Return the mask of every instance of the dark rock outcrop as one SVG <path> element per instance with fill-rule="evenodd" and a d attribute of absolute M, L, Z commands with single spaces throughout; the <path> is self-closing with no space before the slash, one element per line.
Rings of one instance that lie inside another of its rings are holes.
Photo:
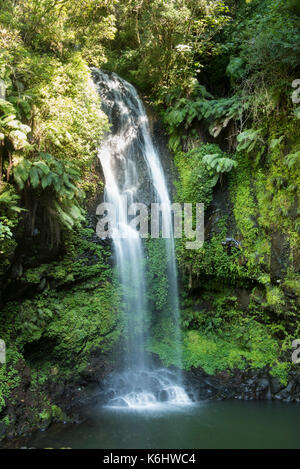
<path fill-rule="evenodd" d="M 300 376 L 299 372 L 290 373 L 289 380 L 287 385 L 282 384 L 277 377 L 272 377 L 266 369 L 244 371 L 240 370 L 223 371 L 213 375 L 209 375 L 201 369 L 193 369 L 185 374 L 189 392 L 195 400 L 204 400 L 208 399 L 217 400 L 231 399 L 246 400 L 279 400 L 285 402 L 300 402 Z"/>

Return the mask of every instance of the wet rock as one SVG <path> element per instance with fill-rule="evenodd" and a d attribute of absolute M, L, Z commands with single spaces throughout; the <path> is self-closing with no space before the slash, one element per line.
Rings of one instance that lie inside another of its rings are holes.
<path fill-rule="evenodd" d="M 2 422 L 0 422 L 0 441 L 2 440 L 5 435 L 7 431 L 8 425 L 7 427 L 6 423 Z"/>
<path fill-rule="evenodd" d="M 257 385 L 260 390 L 265 390 L 269 388 L 269 383 L 268 379 L 264 378 L 263 378 L 258 381 Z"/>
<path fill-rule="evenodd" d="M 162 390 L 160 393 L 159 397 L 159 401 L 162 402 L 166 402 L 168 399 L 168 392 L 166 390 Z"/>
<path fill-rule="evenodd" d="M 296 399 L 296 396 L 293 395 L 292 390 L 293 386 L 293 382 L 290 382 L 287 386 L 278 393 L 275 395 L 275 399 L 284 401 L 285 402 L 291 402 L 291 401 Z"/>
<path fill-rule="evenodd" d="M 270 395 L 270 387 L 269 380 L 266 378 L 262 378 L 258 380 L 256 384 L 255 389 L 257 396 L 257 398 L 262 399 L 268 399 Z"/>
<path fill-rule="evenodd" d="M 42 431 L 46 431 L 50 426 L 52 422 L 52 420 L 49 416 L 49 418 L 43 420 L 40 426 L 40 430 Z M 20 434 L 25 434 L 29 432 L 29 428 L 27 431 L 24 431 Z"/>
<path fill-rule="evenodd" d="M 241 308 L 246 310 L 249 306 L 250 300 L 250 292 L 245 289 L 237 289 L 236 291 L 237 299 L 238 303 Z"/>
<path fill-rule="evenodd" d="M 272 394 L 275 395 L 285 387 L 283 385 L 278 378 L 271 377 L 270 381 L 271 391 Z"/>
<path fill-rule="evenodd" d="M 284 278 L 286 274 L 287 269 L 290 264 L 290 259 L 289 261 L 290 253 L 290 246 L 288 240 L 284 234 L 280 232 L 275 232 L 272 234 L 271 245 L 270 273 L 273 281 Z"/>
<path fill-rule="evenodd" d="M 222 245 L 228 247 L 234 247 L 238 248 L 241 244 L 241 242 L 236 240 L 233 238 L 226 238 L 223 242 L 222 240 Z"/>
<path fill-rule="evenodd" d="M 29 422 L 22 422 L 17 428 L 17 432 L 16 430 L 17 435 L 22 436 L 20 435 L 28 434 L 30 433 L 32 428 Z M 43 428 L 42 426 L 41 428 Z"/>
<path fill-rule="evenodd" d="M 254 400 L 269 400 L 273 399 L 288 402 L 297 402 L 300 398 L 300 373 L 298 372 L 291 374 L 288 386 L 284 386 L 277 378 L 270 376 L 268 369 L 258 370 L 231 370 L 231 372 L 225 372 L 219 373 L 213 376 L 208 375 L 201 369 L 194 369 L 185 374 L 187 382 L 189 382 L 194 395 L 198 400 L 209 399 L 216 399 L 220 400 L 225 399 Z"/>

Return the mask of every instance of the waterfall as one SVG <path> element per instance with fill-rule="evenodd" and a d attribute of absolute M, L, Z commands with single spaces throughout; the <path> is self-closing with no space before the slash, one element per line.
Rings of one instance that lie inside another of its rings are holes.
<path fill-rule="evenodd" d="M 116 207 L 118 215 L 118 225 L 114 230 L 113 243 L 117 269 L 123 292 L 123 301 L 126 321 L 126 348 L 123 360 L 123 372 L 114 374 L 107 385 L 110 405 L 134 408 L 154 407 L 163 404 L 187 404 L 191 402 L 182 385 L 180 372 L 172 372 L 168 370 L 154 367 L 147 356 L 145 349 L 147 337 L 149 309 L 147 299 L 144 245 L 139 232 L 128 223 L 127 216 L 127 207 L 133 203 L 144 203 L 149 206 L 152 202 L 159 203 L 165 231 L 166 263 L 168 276 L 169 304 L 175 333 L 174 338 L 178 363 L 181 359 L 178 288 L 172 221 L 171 203 L 165 178 L 158 152 L 151 138 L 148 119 L 144 106 L 133 86 L 113 73 L 108 75 L 94 68 L 93 73 L 101 98 L 103 109 L 109 118 L 111 129 L 101 145 L 99 156 L 105 179 L 105 200 Z"/>

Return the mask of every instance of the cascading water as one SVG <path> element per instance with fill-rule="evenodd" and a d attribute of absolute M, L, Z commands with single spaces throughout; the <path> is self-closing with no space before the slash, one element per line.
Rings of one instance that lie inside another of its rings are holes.
<path fill-rule="evenodd" d="M 101 97 L 103 109 L 109 117 L 111 128 L 98 153 L 105 177 L 105 200 L 116 207 L 118 215 L 118 224 L 113 235 L 113 241 L 119 278 L 123 289 L 123 300 L 127 325 L 126 336 L 128 341 L 123 366 L 123 372 L 113 375 L 108 383 L 109 405 L 136 408 L 154 407 L 162 404 L 187 404 L 191 401 L 181 384 L 181 374 L 164 369 L 155 369 L 145 353 L 148 312 L 146 289 L 145 260 L 143 243 L 138 231 L 131 227 L 127 219 L 127 207 L 133 203 L 147 203 L 156 202 L 160 203 L 165 235 L 166 258 L 169 288 L 169 307 L 173 314 L 174 334 L 174 342 L 176 346 L 177 362 L 181 359 L 178 292 L 172 221 L 171 205 L 166 182 L 158 153 L 151 138 L 147 116 L 143 105 L 134 87 L 115 74 L 108 75 L 94 68 L 93 73 Z M 126 195 L 127 203 L 123 203 Z"/>

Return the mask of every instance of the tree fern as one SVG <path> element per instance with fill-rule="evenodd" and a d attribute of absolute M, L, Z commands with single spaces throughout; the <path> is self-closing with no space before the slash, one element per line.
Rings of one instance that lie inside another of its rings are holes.
<path fill-rule="evenodd" d="M 285 160 L 285 162 L 289 169 L 295 167 L 295 168 L 300 166 L 300 151 L 297 152 L 292 154 L 290 154 L 286 155 Z"/>
<path fill-rule="evenodd" d="M 13 172 L 14 178 L 18 188 L 22 192 L 29 192 L 32 196 L 26 199 L 37 201 L 37 208 L 27 207 L 31 218 L 29 225 L 33 229 L 35 222 L 36 211 L 38 207 L 47 211 L 50 225 L 57 233 L 57 222 L 60 225 L 70 229 L 77 223 L 81 222 L 83 218 L 82 212 L 76 200 L 82 195 L 77 185 L 81 173 L 69 162 L 57 159 L 47 153 L 40 153 L 38 160 L 29 161 L 24 159 L 15 166 Z"/>
<path fill-rule="evenodd" d="M 262 143 L 264 142 L 262 138 L 262 130 L 261 128 L 257 129 L 253 129 L 251 128 L 239 134 L 237 137 L 238 144 L 237 149 L 239 151 L 245 151 L 248 153 L 252 151 L 256 146 L 257 144 Z"/>
<path fill-rule="evenodd" d="M 187 130 L 193 125 L 194 120 L 202 121 L 206 121 L 212 136 L 217 137 L 223 128 L 227 127 L 228 123 L 233 119 L 240 119 L 245 111 L 247 110 L 250 104 L 249 99 L 238 94 L 228 98 L 213 99 L 213 97 L 200 83 L 197 88 L 198 94 L 193 93 L 189 99 L 185 98 L 177 99 L 173 104 L 173 106 L 167 109 L 164 114 L 164 121 L 168 128 L 170 135 L 176 135 L 177 129 L 181 127 Z"/>
<path fill-rule="evenodd" d="M 209 154 L 204 156 L 203 158 L 203 162 L 207 168 L 219 174 L 231 171 L 231 170 L 237 166 L 237 162 L 231 158 L 222 156 L 222 154 L 218 153 L 214 153 L 216 154 Z"/>
<path fill-rule="evenodd" d="M 19 201 L 19 196 L 15 193 L 13 188 L 12 187 L 8 187 L 1 193 L 0 194 L 0 206 L 2 210 L 11 210 L 18 213 L 22 211 L 22 207 L 21 209 L 17 204 Z"/>

